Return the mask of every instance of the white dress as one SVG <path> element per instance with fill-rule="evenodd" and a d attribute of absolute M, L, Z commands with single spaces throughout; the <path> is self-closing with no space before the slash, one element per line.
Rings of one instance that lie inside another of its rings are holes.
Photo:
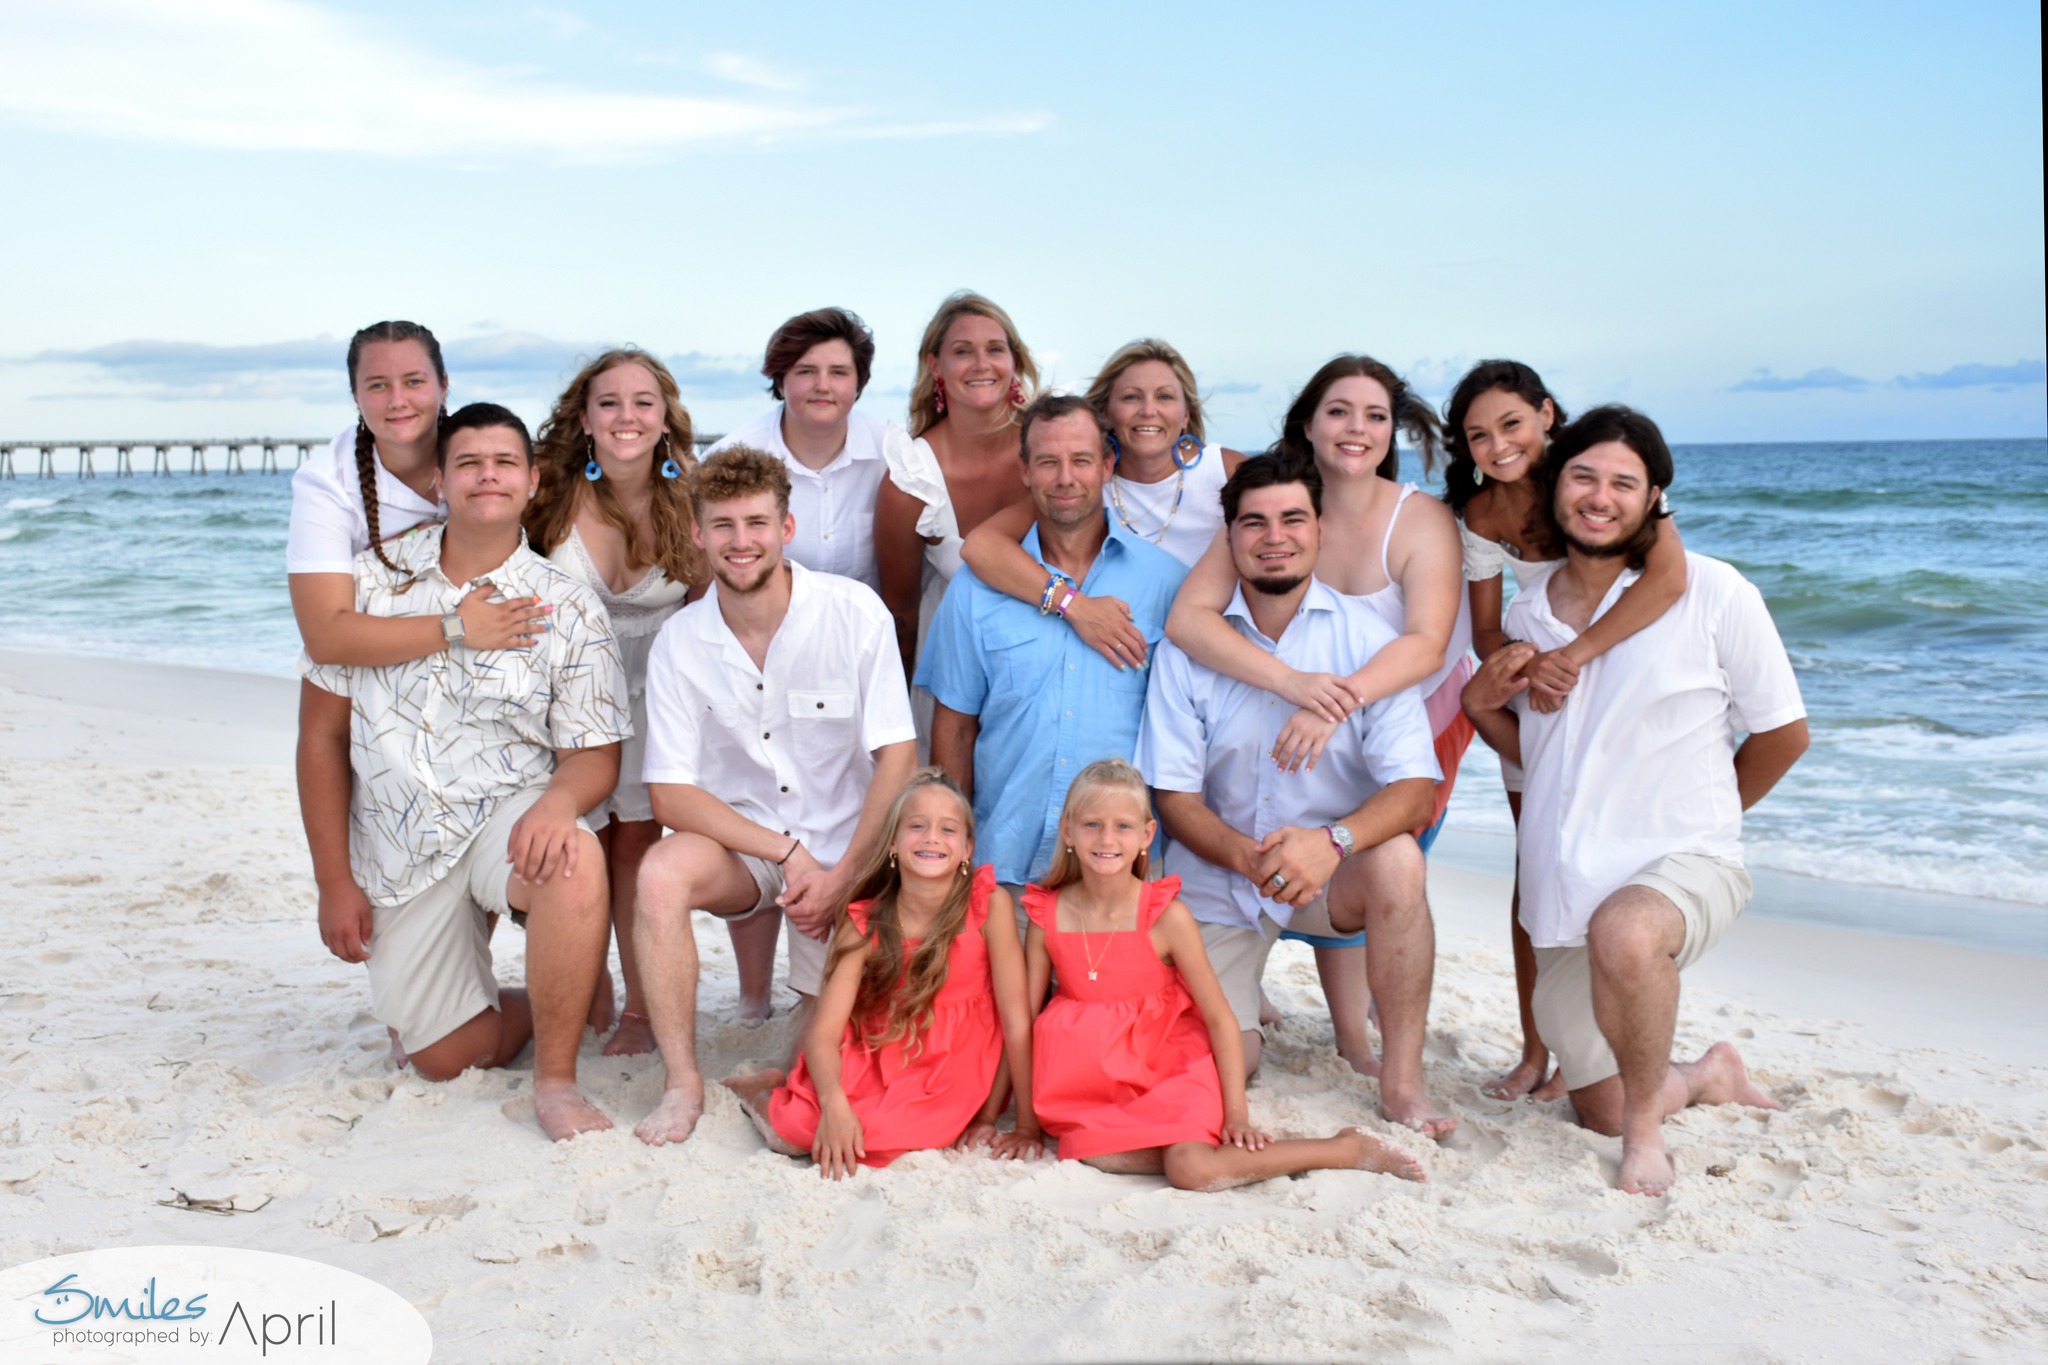
<path fill-rule="evenodd" d="M 646 689 L 649 654 L 659 628 L 682 606 L 690 585 L 669 580 L 660 566 L 651 566 L 641 578 L 622 592 L 613 593 L 595 564 L 574 524 L 566 538 L 546 558 L 594 591 L 603 603 L 625 667 L 631 716 L 631 735 L 622 742 L 619 780 L 610 798 L 588 813 L 591 826 L 601 829 L 610 818 L 624 823 L 654 819 L 647 787 L 642 777 L 647 729 Z"/>
<path fill-rule="evenodd" d="M 1514 573 L 1518 593 L 1525 591 L 1536 577 L 1562 560 L 1526 561 L 1506 543 L 1487 540 L 1469 529 L 1461 516 L 1457 522 L 1462 547 L 1463 575 L 1468 583 L 1500 577 L 1505 570 Z M 1524 789 L 1524 771 L 1519 764 L 1502 756 L 1500 762 L 1505 790 L 1519 794 Z M 1502 611 L 1505 617 L 1506 603 L 1504 599 Z M 1469 592 L 1466 598 L 1469 613 Z"/>

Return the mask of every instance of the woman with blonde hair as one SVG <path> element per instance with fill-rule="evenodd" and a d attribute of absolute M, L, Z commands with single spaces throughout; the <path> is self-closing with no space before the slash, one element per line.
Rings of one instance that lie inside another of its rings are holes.
<path fill-rule="evenodd" d="M 1236 450 L 1207 446 L 1202 403 L 1191 366 L 1173 346 L 1155 338 L 1143 338 L 1126 344 L 1106 360 L 1087 390 L 1087 399 L 1109 428 L 1114 473 L 1105 492 L 1110 514 L 1119 531 L 1155 543 L 1186 565 L 1193 566 L 1214 542 L 1222 524 L 1221 489 L 1245 456 Z M 1022 502 L 993 516 L 963 542 L 962 558 L 981 580 L 1015 598 L 1035 605 L 1045 599 L 1051 572 L 1020 545 L 1036 519 L 1030 506 Z M 1122 600 L 1075 593 L 1059 613 L 1084 641 L 1120 666 L 1141 667 L 1147 656 L 1148 643 Z"/>
<path fill-rule="evenodd" d="M 688 474 L 695 464 L 691 421 L 671 373 L 657 358 L 633 346 L 608 350 L 580 369 L 539 429 L 535 459 L 541 483 L 524 521 L 532 547 L 601 596 L 626 665 L 634 735 L 623 744 L 619 784 L 605 803 L 589 813 L 607 856 L 615 928 L 627 996 L 605 1056 L 650 1052 L 655 1046 L 634 957 L 632 926 L 639 863 L 661 835 L 641 773 L 645 747 L 647 660 L 657 631 L 705 579 L 702 557 L 693 540 Z"/>
<path fill-rule="evenodd" d="M 948 297 L 927 325 L 920 344 L 920 362 L 910 401 L 909 443 L 886 450 L 889 466 L 877 499 L 874 540 L 882 594 L 895 619 L 906 673 L 913 674 L 921 636 L 960 561 L 961 539 L 994 513 L 1027 497 L 1020 477 L 1016 415 L 1036 394 L 1038 368 L 1006 311 L 979 294 L 962 290 Z M 916 695 L 920 733 L 929 735 L 930 699 Z"/>

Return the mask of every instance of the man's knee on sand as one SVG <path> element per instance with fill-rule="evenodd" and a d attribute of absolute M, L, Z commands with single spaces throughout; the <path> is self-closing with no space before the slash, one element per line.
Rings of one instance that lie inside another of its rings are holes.
<path fill-rule="evenodd" d="M 1621 981 L 1636 978 L 1660 963 L 1673 961 L 1685 945 L 1686 923 L 1678 908 L 1661 893 L 1632 883 L 1614 892 L 1597 908 L 1588 925 L 1586 942 L 1595 972 Z"/>
<path fill-rule="evenodd" d="M 1340 863 L 1329 889 L 1328 911 L 1331 924 L 1340 934 L 1354 934 L 1366 927 L 1369 912 L 1417 913 L 1426 903 L 1426 862 L 1414 837 L 1404 833 L 1368 848 L 1361 849 Z"/>

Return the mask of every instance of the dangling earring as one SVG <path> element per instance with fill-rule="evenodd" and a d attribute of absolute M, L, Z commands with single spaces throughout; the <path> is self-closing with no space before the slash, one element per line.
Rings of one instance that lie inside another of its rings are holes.
<path fill-rule="evenodd" d="M 1176 442 L 1170 453 L 1174 463 L 1179 470 L 1185 471 L 1192 468 L 1200 462 L 1205 449 L 1201 440 L 1190 432 L 1184 432 Z M 1182 451 L 1191 446 L 1193 450 L 1193 457 L 1184 461 L 1181 457 Z"/>
<path fill-rule="evenodd" d="M 897 855 L 892 851 L 889 855 L 889 865 L 891 869 L 897 868 Z"/>
<path fill-rule="evenodd" d="M 1485 477 L 1482 469 L 1475 464 L 1473 472 L 1473 480 L 1475 488 L 1483 485 L 1485 481 Z"/>
<path fill-rule="evenodd" d="M 603 470 L 594 453 L 594 438 L 587 436 L 586 441 L 588 457 L 584 470 L 584 476 L 588 481 L 595 482 L 603 478 Z"/>
<path fill-rule="evenodd" d="M 664 458 L 660 466 L 660 472 L 663 479 L 674 480 L 680 476 L 681 470 L 671 451 L 671 439 L 669 434 L 665 433 L 662 439 L 662 447 Z"/>
<path fill-rule="evenodd" d="M 962 877 L 966 877 L 970 875 L 970 868 L 964 860 L 959 866 L 958 871 L 958 875 Z"/>
<path fill-rule="evenodd" d="M 1025 403 L 1025 397 L 1020 380 L 1014 377 L 1009 392 L 1009 401 L 1013 407 L 1022 407 Z"/>
<path fill-rule="evenodd" d="M 1672 514 L 1667 494 L 1660 490 L 1658 502 L 1658 516 L 1663 517 L 1668 517 Z"/>
<path fill-rule="evenodd" d="M 943 378 L 934 375 L 934 404 L 936 412 L 939 416 L 944 416 L 947 410 L 946 393 Z"/>
<path fill-rule="evenodd" d="M 1104 439 L 1112 462 L 1120 461 L 1120 443 L 1114 434 L 1110 433 Z"/>

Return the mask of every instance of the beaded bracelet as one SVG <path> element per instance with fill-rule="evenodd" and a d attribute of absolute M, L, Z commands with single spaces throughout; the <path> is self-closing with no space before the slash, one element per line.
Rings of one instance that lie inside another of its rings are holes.
<path fill-rule="evenodd" d="M 1059 574 L 1053 573 L 1050 577 L 1043 593 L 1039 609 L 1041 615 L 1050 614 L 1054 609 L 1054 599 L 1058 589 L 1063 580 Z"/>

